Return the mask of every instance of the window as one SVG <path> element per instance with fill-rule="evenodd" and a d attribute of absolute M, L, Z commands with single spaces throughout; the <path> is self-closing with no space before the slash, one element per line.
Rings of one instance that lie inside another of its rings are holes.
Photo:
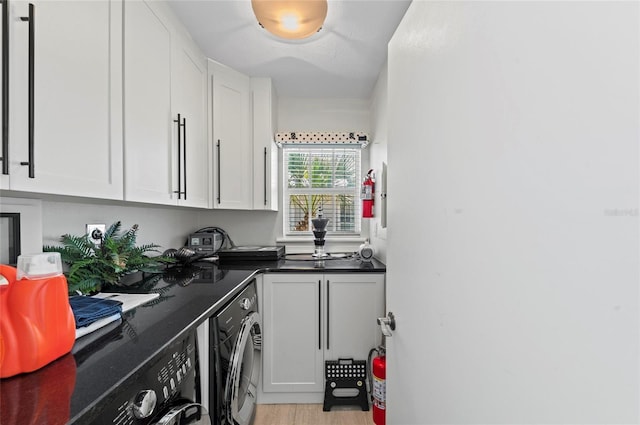
<path fill-rule="evenodd" d="M 352 146 L 346 147 L 333 145 L 320 147 L 316 146 L 285 146 L 283 151 L 284 157 L 284 234 L 289 236 L 311 234 L 312 227 L 311 219 L 316 217 L 321 206 L 324 216 L 330 219 L 327 228 L 327 235 L 360 235 L 360 195 L 361 148 Z"/>

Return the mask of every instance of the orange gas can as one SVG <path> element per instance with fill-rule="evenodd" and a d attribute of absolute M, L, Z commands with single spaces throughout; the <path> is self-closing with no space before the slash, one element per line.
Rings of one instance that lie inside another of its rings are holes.
<path fill-rule="evenodd" d="M 75 340 L 75 320 L 69 303 L 67 282 L 65 277 L 61 272 L 59 253 L 46 253 L 25 257 L 21 264 L 21 258 L 18 259 L 18 270 L 10 266 L 0 264 L 0 273 L 4 278 L 3 283 L 0 287 L 0 379 L 22 373 L 34 371 L 71 351 Z"/>

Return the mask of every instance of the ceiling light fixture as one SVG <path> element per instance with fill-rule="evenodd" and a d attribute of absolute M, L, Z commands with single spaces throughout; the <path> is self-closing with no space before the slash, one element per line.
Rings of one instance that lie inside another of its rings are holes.
<path fill-rule="evenodd" d="M 316 33 L 321 29 L 327 14 L 327 0 L 291 0 L 287 1 L 269 0 L 251 0 L 252 7 L 255 15 L 260 25 L 269 32 L 276 36 L 287 39 L 301 39 L 306 38 Z"/>

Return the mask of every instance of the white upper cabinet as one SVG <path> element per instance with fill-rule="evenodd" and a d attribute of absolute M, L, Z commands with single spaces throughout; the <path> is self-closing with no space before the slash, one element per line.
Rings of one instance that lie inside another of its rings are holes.
<path fill-rule="evenodd" d="M 254 154 L 253 179 L 253 209 L 278 211 L 278 149 L 276 145 L 274 136 L 277 126 L 277 96 L 270 78 L 251 78 L 251 84 L 253 104 L 253 150 Z"/>
<path fill-rule="evenodd" d="M 125 200 L 160 204 L 208 207 L 208 153 L 205 122 L 206 70 L 204 56 L 180 34 L 175 18 L 167 7 L 161 3 L 128 0 L 125 4 L 124 25 L 124 110 Z"/>
<path fill-rule="evenodd" d="M 213 207 L 224 209 L 253 209 L 253 153 L 251 115 L 251 87 L 249 77 L 209 59 L 210 104 L 211 130 L 214 154 L 213 193 Z"/>
<path fill-rule="evenodd" d="M 251 78 L 205 57 L 165 2 L 109 0 L 76 1 L 36 0 L 29 2 L 16 0 L 2 3 L 1 8 L 7 7 L 9 25 L 7 29 L 9 54 L 0 64 L 8 63 L 8 87 L 8 104 L 4 101 L 2 114 L 8 116 L 6 150 L 1 155 L 8 165 L 7 174 L 0 174 L 0 189 L 203 208 L 278 210 L 278 150 L 274 143 L 276 96 L 270 78 Z"/>
<path fill-rule="evenodd" d="M 178 195 L 178 205 L 206 208 L 210 206 L 210 182 L 209 167 L 211 160 L 207 130 L 206 112 L 207 108 L 207 67 L 206 60 L 197 48 L 193 46 L 190 40 L 183 40 L 179 43 L 175 43 L 175 48 L 172 79 L 173 97 L 175 101 L 172 105 L 174 121 L 180 117 L 180 122 L 174 123 L 174 134 L 178 144 L 178 157 L 174 156 L 173 178 L 174 190 L 182 192 Z"/>
<path fill-rule="evenodd" d="M 124 103 L 125 199 L 134 201 L 169 204 L 175 203 L 172 191 L 172 156 L 174 149 L 172 142 L 171 79 L 171 32 L 167 23 L 153 11 L 149 3 L 141 1 L 126 1 L 125 5 L 124 26 Z"/>
<path fill-rule="evenodd" d="M 9 131 L 9 174 L 2 177 L 2 189 L 114 199 L 122 199 L 122 2 L 118 0 L 72 1 L 35 1 L 9 1 Z"/>

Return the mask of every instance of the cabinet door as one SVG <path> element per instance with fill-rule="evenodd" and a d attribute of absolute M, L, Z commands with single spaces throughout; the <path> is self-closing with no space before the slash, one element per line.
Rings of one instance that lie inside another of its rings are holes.
<path fill-rule="evenodd" d="M 173 118 L 171 108 L 171 31 L 169 26 L 151 7 L 150 3 L 142 1 L 125 1 L 124 8 L 124 106 L 125 196 L 125 200 L 166 204 L 175 204 L 172 179 L 172 163 L 173 153 L 177 146 L 173 146 L 172 140 Z"/>
<path fill-rule="evenodd" d="M 326 288 L 326 315 L 325 344 L 326 348 L 325 360 L 337 360 L 341 358 L 352 358 L 356 360 L 366 360 L 371 349 L 380 345 L 382 335 L 376 319 L 384 316 L 384 274 L 362 273 L 350 273 L 348 274 L 325 274 Z"/>
<path fill-rule="evenodd" d="M 122 83 L 121 79 L 122 59 L 122 2 L 117 0 L 75 1 L 37 1 L 32 1 L 35 19 L 30 22 L 19 19 L 30 15 L 27 2 L 11 2 L 11 67 L 10 180 L 10 189 L 70 195 L 122 199 Z M 20 163 L 30 161 L 29 132 L 29 29 L 31 23 L 34 32 L 33 79 L 33 144 L 31 148 L 34 173 L 30 175 L 30 167 Z"/>
<path fill-rule="evenodd" d="M 277 100 L 275 91 L 270 78 L 251 78 L 253 102 L 253 150 L 254 154 L 253 201 L 253 209 L 278 211 L 278 149 L 275 144 L 274 135 L 276 127 L 276 120 Z"/>
<path fill-rule="evenodd" d="M 251 132 L 250 78 L 246 76 L 210 60 L 209 69 L 212 86 L 212 118 L 214 157 L 214 208 L 231 209 L 252 209 L 253 162 Z"/>
<path fill-rule="evenodd" d="M 209 170 L 211 165 L 206 127 L 207 66 L 204 56 L 186 40 L 179 40 L 175 45 L 175 50 L 174 72 L 172 76 L 172 88 L 176 101 L 173 107 L 175 119 L 179 113 L 184 123 L 184 128 L 179 128 L 175 124 L 173 132 L 177 137 L 177 130 L 183 131 L 180 138 L 182 145 L 180 149 L 180 159 L 176 156 L 174 162 L 174 187 L 173 191 L 183 190 L 187 193 L 178 197 L 178 205 L 205 208 L 209 206 L 210 193 L 209 188 Z M 177 161 L 183 161 L 178 168 Z"/>
<path fill-rule="evenodd" d="M 315 274 L 265 274 L 263 282 L 263 392 L 322 392 L 324 387 L 323 362 L 322 322 L 323 300 L 323 285 L 321 275 Z"/>
<path fill-rule="evenodd" d="M 2 75 L 2 82 L 0 85 L 0 96 L 2 96 L 2 105 L 0 112 L 2 115 L 2 124 L 3 130 L 0 136 L 3 140 L 0 140 L 1 146 L 8 146 L 8 134 L 5 133 L 4 128 L 8 126 L 8 116 L 9 108 L 8 104 L 5 104 L 8 93 L 4 91 L 4 80 L 9 77 L 3 70 Z M 10 12 L 5 0 L 0 3 L 0 15 L 3 19 L 0 19 L 0 45 L 4 51 L 5 42 L 8 46 L 10 39 L 5 37 L 4 16 Z M 0 168 L 0 189 L 9 189 L 9 176 L 2 173 Z M 0 56 L 0 70 L 4 69 L 3 67 L 8 59 L 4 57 L 4 52 Z M 3 159 L 0 163 L 1 167 L 6 159 L 5 158 L 5 152 L 0 149 L 0 155 Z M 6 114 L 5 112 L 5 108 L 7 108 Z M 9 25 L 7 29 L 11 28 Z"/>

